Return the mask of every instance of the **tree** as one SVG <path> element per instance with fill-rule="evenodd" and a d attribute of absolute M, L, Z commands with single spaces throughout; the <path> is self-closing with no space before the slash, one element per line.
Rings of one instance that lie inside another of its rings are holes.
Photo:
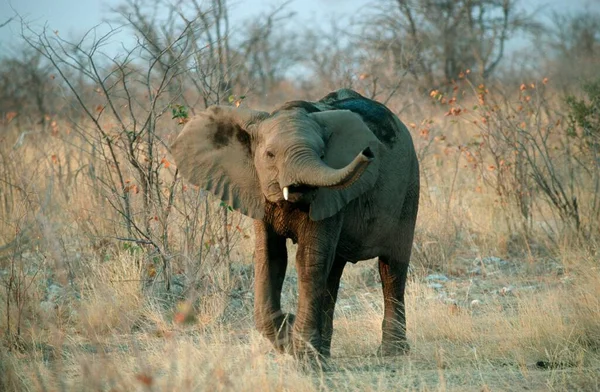
<path fill-rule="evenodd" d="M 556 81 L 556 85 L 572 93 L 573 87 L 577 88 L 582 80 L 589 79 L 597 79 L 600 75 L 600 23 L 600 13 L 589 10 L 576 13 L 553 14 L 550 25 L 546 26 L 545 33 L 535 40 L 536 45 L 542 53 L 545 64 L 544 70 L 546 74 L 541 76 L 550 76 Z"/>
<path fill-rule="evenodd" d="M 457 78 L 460 72 L 471 69 L 474 75 L 484 79 L 489 77 L 495 72 L 505 53 L 506 42 L 518 32 L 533 25 L 529 17 L 518 9 L 518 0 L 388 0 L 376 10 L 365 26 L 363 34 L 375 51 L 389 54 L 397 67 L 408 70 L 415 80 L 424 83 L 428 87 L 441 80 L 449 81 Z"/>
<path fill-rule="evenodd" d="M 253 86 L 262 96 L 271 90 L 286 77 L 286 71 L 298 63 L 301 57 L 299 46 L 295 39 L 296 35 L 285 31 L 284 23 L 288 21 L 294 16 L 294 12 L 286 12 L 286 6 L 289 4 L 289 0 L 268 13 L 248 22 L 244 36 L 248 37 L 241 42 L 237 51 L 237 58 L 241 67 L 237 69 L 237 83 Z"/>
<path fill-rule="evenodd" d="M 175 74 L 173 82 L 168 88 L 173 97 L 183 98 L 187 106 L 196 108 L 196 99 L 200 99 L 204 107 L 218 103 L 226 102 L 232 92 L 232 74 L 231 53 L 229 41 L 230 36 L 229 15 L 226 0 L 214 0 L 203 2 L 198 0 L 170 2 L 166 0 L 154 0 L 150 2 L 142 0 L 124 0 L 124 2 L 114 9 L 114 19 L 128 27 L 134 34 L 143 49 L 142 56 L 145 60 L 151 62 L 159 58 L 155 68 L 163 72 L 171 72 Z M 182 95 L 182 86 L 196 91 L 194 102 L 186 99 L 192 95 Z M 186 37 L 180 37 L 184 31 Z"/>
<path fill-rule="evenodd" d="M 0 60 L 0 116 L 3 118 L 16 116 L 15 121 L 19 124 L 30 119 L 39 124 L 44 128 L 47 122 L 47 117 L 57 108 L 51 95 L 54 85 L 51 70 L 41 54 L 29 47 L 25 47 L 13 57 Z"/>

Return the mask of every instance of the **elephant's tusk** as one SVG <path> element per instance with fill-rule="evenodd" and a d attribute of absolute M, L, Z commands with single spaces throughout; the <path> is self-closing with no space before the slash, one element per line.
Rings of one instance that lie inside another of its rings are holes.
<path fill-rule="evenodd" d="M 286 201 L 288 200 L 289 196 L 289 189 L 287 186 L 283 188 L 283 196 Z"/>

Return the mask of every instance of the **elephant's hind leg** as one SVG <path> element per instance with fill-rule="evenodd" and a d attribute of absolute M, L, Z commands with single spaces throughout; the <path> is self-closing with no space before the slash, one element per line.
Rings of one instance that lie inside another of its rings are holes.
<path fill-rule="evenodd" d="M 384 317 L 382 325 L 382 343 L 379 353 L 383 355 L 396 355 L 406 353 L 409 348 L 406 337 L 405 296 L 405 289 L 409 262 L 411 254 L 414 232 L 416 213 L 416 205 L 404 204 L 404 220 L 397 226 L 398 238 L 390 257 L 379 257 L 379 272 L 381 277 L 384 300 Z"/>
<path fill-rule="evenodd" d="M 418 208 L 419 194 L 419 183 L 415 182 L 408 191 L 401 212 L 401 218 L 396 227 L 396 242 L 390 245 L 391 251 L 389 257 L 379 257 L 379 272 L 381 277 L 384 300 L 384 317 L 382 325 L 382 344 L 379 351 L 380 355 L 396 355 L 406 353 L 409 349 L 406 337 L 405 290 L 409 262 L 411 254 Z"/>
<path fill-rule="evenodd" d="M 381 355 L 397 355 L 406 353 L 409 349 L 406 337 L 406 330 L 405 307 L 404 297 L 408 266 L 408 262 L 403 262 L 399 260 L 385 259 L 379 257 L 379 271 L 382 283 L 384 302 L 384 316 L 382 324 L 382 343 L 378 353 Z"/>

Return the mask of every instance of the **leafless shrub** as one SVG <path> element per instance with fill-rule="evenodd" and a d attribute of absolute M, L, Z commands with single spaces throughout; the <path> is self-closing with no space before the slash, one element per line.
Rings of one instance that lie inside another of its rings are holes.
<path fill-rule="evenodd" d="M 118 11 L 119 19 L 136 32 L 137 42 L 122 55 L 113 58 L 104 52 L 104 46 L 121 30 L 110 27 L 107 32 L 101 32 L 101 27 L 91 30 L 78 42 L 71 42 L 45 30 L 38 34 L 26 29 L 27 42 L 53 66 L 67 95 L 76 103 L 83 115 L 69 119 L 77 137 L 67 137 L 63 140 L 80 153 L 76 177 L 82 175 L 87 187 L 96 195 L 99 205 L 106 203 L 116 214 L 122 228 L 114 227 L 112 237 L 125 242 L 125 249 L 148 248 L 150 265 L 156 257 L 162 261 L 159 273 L 164 273 L 167 289 L 170 285 L 171 261 L 174 254 L 171 244 L 173 212 L 184 212 L 188 239 L 185 246 L 203 248 L 198 242 L 205 240 L 197 232 L 205 233 L 210 209 L 205 208 L 204 225 L 197 226 L 200 202 L 184 192 L 186 188 L 168 161 L 168 133 L 170 117 L 184 124 L 189 114 L 187 97 L 199 95 L 190 93 L 189 86 L 195 86 L 204 106 L 220 102 L 230 94 L 227 43 L 228 20 L 224 3 L 217 1 L 206 11 L 193 2 L 195 18 L 188 20 L 177 7 L 158 2 L 154 5 L 166 8 L 170 12 L 161 30 L 145 11 L 141 2 L 128 1 Z M 229 255 L 232 222 L 226 206 L 221 206 L 224 255 Z M 65 161 L 71 161 L 73 156 L 66 156 Z"/>
<path fill-rule="evenodd" d="M 497 68 L 505 54 L 505 48 L 507 40 L 521 31 L 539 27 L 532 20 L 531 16 L 520 10 L 518 1 L 468 1 L 436 2 L 417 0 L 399 0 L 383 2 L 374 6 L 374 11 L 368 21 L 364 31 L 366 41 L 371 43 L 371 48 L 377 52 L 391 54 L 390 59 L 398 69 L 405 69 L 423 88 L 431 88 L 443 80 L 448 81 L 456 79 L 460 71 L 471 69 L 481 78 L 485 79 L 492 75 Z"/>
<path fill-rule="evenodd" d="M 286 22 L 290 21 L 294 14 L 286 9 L 290 2 L 286 1 L 266 14 L 262 15 L 255 19 L 249 20 L 243 40 L 237 49 L 232 49 L 232 62 L 237 65 L 232 69 L 235 75 L 235 86 L 247 86 L 256 94 L 263 96 L 275 90 L 278 86 L 288 75 L 289 70 L 294 68 L 302 57 L 302 51 L 296 34 L 286 27 Z"/>
<path fill-rule="evenodd" d="M 520 233 L 527 239 L 531 239 L 532 231 L 542 229 L 555 241 L 561 237 L 573 233 L 586 240 L 596 231 L 598 211 L 597 191 L 599 170 L 597 146 L 589 145 L 584 126 L 582 132 L 574 132 L 583 124 L 573 118 L 560 102 L 552 102 L 546 87 L 548 80 L 544 79 L 538 83 L 521 84 L 516 94 L 497 90 L 492 94 L 484 84 L 476 86 L 467 80 L 466 84 L 477 100 L 471 108 L 467 102 L 457 103 L 457 94 L 452 97 L 443 97 L 438 91 L 431 94 L 449 105 L 448 116 L 459 118 L 466 116 L 479 131 L 463 149 L 463 153 L 470 166 L 479 173 L 480 178 L 494 189 L 503 209 L 506 226 L 510 233 Z M 584 216 L 592 217 L 584 222 Z M 571 118 L 570 126 L 566 118 Z"/>

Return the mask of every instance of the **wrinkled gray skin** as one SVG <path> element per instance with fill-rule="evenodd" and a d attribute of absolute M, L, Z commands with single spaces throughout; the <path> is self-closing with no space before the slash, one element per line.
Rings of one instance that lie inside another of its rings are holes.
<path fill-rule="evenodd" d="M 271 114 L 252 110 L 220 106 L 209 108 L 188 122 L 172 147 L 172 153 L 182 175 L 192 183 L 212 192 L 235 209 L 253 218 L 256 236 L 255 259 L 255 321 L 258 329 L 277 349 L 299 355 L 316 353 L 327 358 L 330 354 L 334 309 L 341 275 L 346 263 L 378 257 L 384 297 L 384 311 L 381 355 L 396 355 L 407 351 L 404 293 L 419 199 L 419 169 L 414 147 L 408 130 L 386 107 L 345 88 L 332 93 L 317 102 L 292 101 Z M 281 312 L 280 297 L 287 265 L 286 237 L 298 244 L 296 259 L 299 287 L 297 316 Z M 284 200 L 284 187 L 288 187 L 288 201 Z"/>

